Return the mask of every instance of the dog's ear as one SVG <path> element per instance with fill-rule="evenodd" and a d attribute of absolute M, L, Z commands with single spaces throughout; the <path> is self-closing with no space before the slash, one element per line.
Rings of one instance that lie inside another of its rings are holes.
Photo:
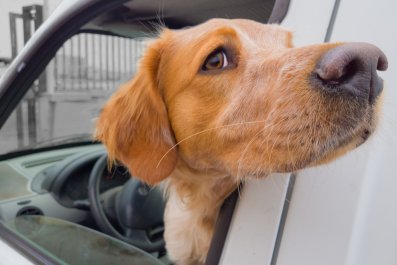
<path fill-rule="evenodd" d="M 130 81 L 122 86 L 110 99 L 104 107 L 97 121 L 96 127 L 96 138 L 101 141 L 106 145 L 111 161 L 117 159 L 130 169 L 131 174 L 150 184 L 154 184 L 169 176 L 175 167 L 177 159 L 177 153 L 175 149 L 172 149 L 175 143 L 168 119 L 167 110 L 160 90 L 158 86 L 158 69 L 164 40 L 160 39 L 150 45 L 140 63 L 140 68 L 134 78 Z"/>

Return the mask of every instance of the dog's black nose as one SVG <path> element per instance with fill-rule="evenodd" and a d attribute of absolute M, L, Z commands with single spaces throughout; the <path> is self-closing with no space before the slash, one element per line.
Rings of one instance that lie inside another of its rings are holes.
<path fill-rule="evenodd" d="M 377 70 L 384 71 L 388 68 L 388 62 L 386 56 L 378 47 L 367 43 L 350 43 L 343 44 L 326 52 L 320 59 L 315 70 L 316 78 L 322 82 L 321 88 L 330 92 L 341 93 L 347 93 L 354 96 L 367 99 L 370 103 L 374 102 L 376 98 L 381 92 L 383 88 L 383 80 L 377 74 Z"/>

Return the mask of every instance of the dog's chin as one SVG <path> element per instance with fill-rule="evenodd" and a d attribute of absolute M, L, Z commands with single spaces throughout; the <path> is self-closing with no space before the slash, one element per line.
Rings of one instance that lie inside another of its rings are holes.
<path fill-rule="evenodd" d="M 378 99 L 374 103 L 367 105 L 362 114 L 362 120 L 358 121 L 352 128 L 351 126 L 342 127 L 337 131 L 334 130 L 322 144 L 323 148 L 318 152 L 308 161 L 307 165 L 302 165 L 302 168 L 307 167 L 317 166 L 331 162 L 350 151 L 364 144 L 376 130 L 378 123 L 378 116 L 380 105 Z"/>
<path fill-rule="evenodd" d="M 329 163 L 342 156 L 348 152 L 364 144 L 368 140 L 375 130 L 376 126 L 371 124 L 371 125 L 366 126 L 362 129 L 352 136 L 343 139 L 339 139 L 338 144 L 327 150 L 322 154 L 317 157 L 313 158 L 313 159 L 306 167 L 318 166 Z"/>
<path fill-rule="evenodd" d="M 273 173 L 289 173 L 298 171 L 307 168 L 322 165 L 331 162 L 341 156 L 365 143 L 373 133 L 376 126 L 366 123 L 365 125 L 361 124 L 359 130 L 354 134 L 350 133 L 346 133 L 347 136 L 337 139 L 334 135 L 330 135 L 329 139 L 328 139 L 322 143 L 317 143 L 324 147 L 321 150 L 315 153 L 311 153 L 306 157 L 300 154 L 294 154 L 295 160 L 284 161 L 284 163 L 280 162 L 275 165 L 274 164 L 269 168 L 267 163 L 263 161 L 262 165 L 258 165 L 254 170 L 247 169 L 245 173 L 242 169 L 238 175 L 243 176 L 245 179 L 250 178 L 257 178 L 255 179 L 266 177 Z M 310 148 L 310 146 L 306 146 L 305 148 Z M 295 147 L 291 146 L 291 150 Z"/>
<path fill-rule="evenodd" d="M 302 156 L 300 161 L 286 162 L 286 163 L 277 165 L 277 168 L 273 168 L 273 172 L 278 173 L 288 173 L 297 171 L 305 168 L 317 166 L 325 164 L 331 162 L 350 151 L 360 146 L 366 142 L 374 132 L 376 128 L 375 122 L 371 122 L 371 124 L 366 124 L 365 126 L 361 126 L 362 129 L 358 130 L 355 134 L 337 139 L 331 136 L 328 140 L 323 143 L 324 148 L 321 151 L 306 158 L 302 158 Z"/>

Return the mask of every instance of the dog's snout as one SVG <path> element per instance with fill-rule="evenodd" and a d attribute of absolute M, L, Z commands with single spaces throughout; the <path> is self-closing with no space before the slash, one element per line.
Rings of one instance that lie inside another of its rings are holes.
<path fill-rule="evenodd" d="M 326 52 L 320 59 L 315 69 L 316 79 L 321 80 L 321 89 L 337 93 L 345 92 L 355 96 L 368 98 L 368 102 L 372 103 L 381 92 L 383 87 L 383 80 L 377 74 L 377 70 L 384 71 L 388 68 L 388 62 L 386 56 L 378 47 L 367 43 L 350 43 L 343 44 Z"/>

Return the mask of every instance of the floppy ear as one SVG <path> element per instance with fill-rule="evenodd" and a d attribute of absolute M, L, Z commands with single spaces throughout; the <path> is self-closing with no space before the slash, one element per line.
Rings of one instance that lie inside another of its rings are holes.
<path fill-rule="evenodd" d="M 169 150 L 174 146 L 175 142 L 168 119 L 166 107 L 161 92 L 158 87 L 158 68 L 162 50 L 162 40 L 160 39 L 150 45 L 141 61 L 140 68 L 133 80 L 123 85 L 119 89 L 110 99 L 106 104 L 96 124 L 96 138 L 104 143 L 107 148 L 110 160 L 117 159 L 130 169 L 131 174 L 150 184 L 155 184 L 168 176 L 174 170 L 177 159 L 177 153 L 175 149 Z"/>

